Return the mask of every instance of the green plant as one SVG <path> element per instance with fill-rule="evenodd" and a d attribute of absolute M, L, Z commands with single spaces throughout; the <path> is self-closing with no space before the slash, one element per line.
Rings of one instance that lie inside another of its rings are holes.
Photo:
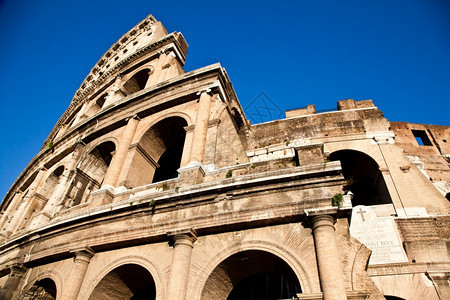
<path fill-rule="evenodd" d="M 175 192 L 178 193 L 180 188 L 178 186 L 176 187 L 175 188 Z"/>
<path fill-rule="evenodd" d="M 167 191 L 165 190 L 169 189 L 169 185 L 168 184 L 164 182 L 164 183 L 161 184 L 160 189 L 162 189 L 163 191 Z"/>
<path fill-rule="evenodd" d="M 129 205 L 132 206 L 133 204 L 133 202 L 130 202 Z"/>
<path fill-rule="evenodd" d="M 335 206 L 342 207 L 343 201 L 344 203 L 344 198 L 342 194 L 340 193 L 336 194 L 332 197 L 332 205 Z"/>
<path fill-rule="evenodd" d="M 53 151 L 54 146 L 53 141 L 49 141 L 47 145 L 48 150 L 49 149 L 52 149 Z"/>
<path fill-rule="evenodd" d="M 232 176 L 232 170 L 229 170 L 226 174 L 226 178 L 231 178 Z"/>
<path fill-rule="evenodd" d="M 150 207 L 154 206 L 155 202 L 155 200 L 154 199 L 150 200 L 150 202 L 148 204 L 149 208 Z"/>
<path fill-rule="evenodd" d="M 291 141 L 286 141 L 285 145 L 288 146 L 289 146 L 290 142 Z"/>
<path fill-rule="evenodd" d="M 255 169 L 257 167 L 255 165 L 251 165 L 251 169 Z"/>

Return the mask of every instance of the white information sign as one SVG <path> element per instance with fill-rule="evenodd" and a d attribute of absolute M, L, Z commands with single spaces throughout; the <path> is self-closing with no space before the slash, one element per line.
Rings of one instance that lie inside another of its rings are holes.
<path fill-rule="evenodd" d="M 384 217 L 377 217 L 374 211 L 368 207 L 364 206 L 357 206 L 353 208 L 352 213 L 350 229 L 350 234 L 371 250 L 373 250 L 369 261 L 369 265 L 393 263 L 409 262 L 402 246 L 400 238 L 396 228 L 394 220 L 392 216 Z"/>

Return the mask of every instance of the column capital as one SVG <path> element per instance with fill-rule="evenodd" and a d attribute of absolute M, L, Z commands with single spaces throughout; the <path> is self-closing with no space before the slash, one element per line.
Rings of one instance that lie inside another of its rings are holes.
<path fill-rule="evenodd" d="M 91 248 L 86 246 L 86 247 L 77 248 L 69 251 L 73 254 L 75 255 L 74 260 L 82 260 L 88 262 L 89 262 L 92 257 L 93 257 L 95 253 Z"/>
<path fill-rule="evenodd" d="M 313 231 L 318 228 L 324 226 L 329 226 L 333 228 L 334 231 L 334 225 L 336 222 L 336 218 L 330 215 L 325 215 L 327 214 L 323 215 L 319 215 L 313 216 L 311 220 L 312 226 Z"/>
<path fill-rule="evenodd" d="M 129 122 L 128 121 L 133 119 L 136 120 L 140 121 L 141 120 L 139 116 L 136 114 L 132 116 L 126 118 L 125 121 Z"/>
<path fill-rule="evenodd" d="M 187 228 L 183 229 L 180 229 L 167 232 L 167 236 L 173 241 L 174 245 L 175 246 L 180 244 L 184 244 L 188 245 L 192 247 L 192 244 L 196 241 L 198 236 L 195 230 L 191 228 Z"/>
<path fill-rule="evenodd" d="M 16 276 L 21 277 L 28 271 L 28 268 L 22 264 L 15 264 L 10 267 L 10 276 L 12 277 Z"/>
<path fill-rule="evenodd" d="M 204 88 L 200 90 L 198 90 L 200 91 L 195 94 L 198 96 L 199 96 L 205 93 L 210 94 L 211 94 L 211 88 Z"/>

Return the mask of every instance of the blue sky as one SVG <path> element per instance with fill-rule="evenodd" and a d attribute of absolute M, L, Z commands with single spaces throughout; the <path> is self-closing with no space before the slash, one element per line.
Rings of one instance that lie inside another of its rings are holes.
<path fill-rule="evenodd" d="M 357 100 L 372 99 L 389 120 L 431 124 L 450 125 L 450 1 L 441 0 L 377 1 L 244 1 L 147 1 L 129 0 L 125 1 L 11 0 L 0 0 L 0 96 L 3 113 L 0 122 L 0 199 L 4 196 L 9 187 L 27 164 L 38 152 L 45 138 L 69 104 L 75 92 L 93 66 L 116 40 L 149 14 L 162 21 L 169 32 L 176 31 L 182 32 L 190 46 L 185 70 L 190 71 L 219 61 L 227 70 L 242 106 L 246 107 L 262 92 L 282 110 L 314 104 L 318 110 L 336 107 L 336 100 L 351 98 Z"/>

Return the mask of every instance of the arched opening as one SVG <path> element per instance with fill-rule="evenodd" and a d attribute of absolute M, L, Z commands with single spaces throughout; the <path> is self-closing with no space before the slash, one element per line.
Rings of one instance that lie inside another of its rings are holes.
<path fill-rule="evenodd" d="M 178 170 L 180 166 L 184 147 L 186 133 L 184 129 L 187 124 L 186 120 L 180 117 L 170 117 L 160 121 L 151 127 L 142 137 L 134 151 L 133 160 L 128 173 L 125 185 L 130 188 L 178 177 Z"/>
<path fill-rule="evenodd" d="M 43 279 L 35 282 L 32 287 L 25 291 L 23 297 L 20 298 L 26 300 L 28 299 L 31 300 L 52 300 L 56 299 L 57 295 L 57 290 L 56 285 L 53 280 L 48 278 Z"/>
<path fill-rule="evenodd" d="M 123 299 L 138 300 L 150 300 L 156 298 L 156 292 L 155 283 L 149 271 L 143 267 L 136 264 L 127 264 L 116 268 L 103 277 L 94 289 L 89 298 L 89 300 L 108 300 L 112 299 L 119 300 Z"/>
<path fill-rule="evenodd" d="M 106 92 L 99 97 L 94 102 L 86 113 L 87 117 L 89 117 L 101 110 L 106 100 L 107 94 Z"/>
<path fill-rule="evenodd" d="M 203 289 L 201 299 L 218 299 L 239 300 L 262 299 L 266 300 L 285 299 L 290 299 L 296 296 L 297 293 L 301 293 L 301 286 L 294 272 L 287 263 L 278 257 L 268 252 L 256 250 L 249 250 L 236 253 L 223 261 L 216 267 L 210 275 Z"/>
<path fill-rule="evenodd" d="M 124 84 L 122 89 L 126 95 L 129 95 L 145 88 L 147 82 L 149 77 L 150 69 L 143 69 L 135 74 Z"/>
<path fill-rule="evenodd" d="M 113 153 L 116 148 L 113 142 L 108 141 L 101 144 L 94 148 L 84 159 L 81 164 L 76 170 L 74 178 L 72 181 L 68 191 L 68 197 L 66 207 L 74 206 L 87 201 L 90 193 L 100 188 L 109 166 L 111 162 Z"/>
<path fill-rule="evenodd" d="M 390 195 L 383 177 L 375 160 L 366 154 L 355 150 L 342 150 L 331 153 L 330 158 L 333 161 L 340 160 L 342 167 L 343 175 L 347 183 L 345 187 L 346 191 L 351 191 L 354 195 L 352 201 L 352 206 L 363 205 L 367 205 L 388 204 L 392 203 Z"/>
<path fill-rule="evenodd" d="M 60 178 L 64 171 L 64 166 L 58 166 L 60 167 L 56 168 L 46 180 L 44 184 L 40 190 L 39 189 L 39 194 L 48 200 L 50 199 L 55 189 L 58 184 Z"/>
<path fill-rule="evenodd" d="M 232 112 L 233 118 L 237 126 L 238 130 L 239 130 L 243 127 L 244 123 L 243 119 L 242 118 L 237 109 L 234 107 L 233 109 L 232 107 Z"/>
<path fill-rule="evenodd" d="M 394 296 L 386 295 L 384 296 L 386 300 L 404 300 L 406 299 Z"/>

